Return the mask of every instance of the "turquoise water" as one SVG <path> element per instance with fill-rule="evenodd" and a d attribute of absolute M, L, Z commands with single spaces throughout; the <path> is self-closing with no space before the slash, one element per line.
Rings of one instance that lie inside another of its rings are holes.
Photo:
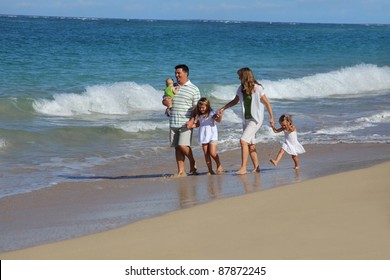
<path fill-rule="evenodd" d="M 164 116 L 161 98 L 166 77 L 173 76 L 175 64 L 186 63 L 190 68 L 190 79 L 201 89 L 201 95 L 209 97 L 216 108 L 233 98 L 238 84 L 236 72 L 239 67 L 249 66 L 264 86 L 276 116 L 286 113 L 292 114 L 302 143 L 390 143 L 390 25 L 356 25 L 240 22 L 232 21 L 163 21 L 75 18 L 0 16 L 0 197 L 26 192 L 83 176 L 109 175 L 114 170 L 120 172 L 122 163 L 137 165 L 138 160 L 150 158 L 148 169 L 153 169 L 153 164 L 164 158 L 172 158 L 172 172 L 175 168 L 172 151 L 168 143 L 168 119 Z M 220 127 L 220 150 L 237 149 L 241 128 L 238 107 L 227 111 Z M 280 138 L 265 124 L 258 136 L 259 143 L 279 142 Z"/>

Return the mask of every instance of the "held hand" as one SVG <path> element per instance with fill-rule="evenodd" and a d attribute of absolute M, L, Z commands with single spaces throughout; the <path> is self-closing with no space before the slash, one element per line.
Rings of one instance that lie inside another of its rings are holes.
<path fill-rule="evenodd" d="M 196 127 L 196 125 L 193 121 L 189 120 L 191 121 L 187 121 L 186 124 L 187 129 L 197 128 Z"/>
<path fill-rule="evenodd" d="M 276 129 L 275 126 L 272 126 L 272 129 L 274 133 L 278 133 L 282 131 L 284 130 L 282 128 Z"/>

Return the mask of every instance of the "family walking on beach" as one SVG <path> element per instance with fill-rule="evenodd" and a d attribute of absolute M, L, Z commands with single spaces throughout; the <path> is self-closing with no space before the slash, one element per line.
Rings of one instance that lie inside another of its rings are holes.
<path fill-rule="evenodd" d="M 298 169 L 298 154 L 304 152 L 302 145 L 298 142 L 295 128 L 289 115 L 284 115 L 278 120 L 282 128 L 276 129 L 274 125 L 274 118 L 271 105 L 264 92 L 264 88 L 255 78 L 251 69 L 247 67 L 242 68 L 237 71 L 241 84 L 237 90 L 235 98 L 215 112 L 211 107 L 210 101 L 206 98 L 201 98 L 199 88 L 189 81 L 189 69 L 187 65 L 182 64 L 175 66 L 175 75 L 178 86 L 174 86 L 172 79 L 167 79 L 166 88 L 164 94 L 163 103 L 167 108 L 166 113 L 169 117 L 171 147 L 175 147 L 175 155 L 177 166 L 177 172 L 174 177 L 186 176 L 184 161 L 188 158 L 190 165 L 190 175 L 197 175 L 197 167 L 191 147 L 193 128 L 199 127 L 198 141 L 202 146 L 209 174 L 220 174 L 223 170 L 217 151 L 218 132 L 216 123 L 221 123 L 223 111 L 240 103 L 242 112 L 243 132 L 240 139 L 241 153 L 241 168 L 235 173 L 239 175 L 246 174 L 248 157 L 250 157 L 254 167 L 253 172 L 260 172 L 259 162 L 256 147 L 255 135 L 262 125 L 264 118 L 264 107 L 268 112 L 271 126 L 276 134 L 284 131 L 285 139 L 282 147 L 276 159 L 271 161 L 276 167 L 284 152 L 291 154 L 295 164 L 295 168 Z M 211 158 L 215 161 L 217 167 L 216 172 L 213 171 Z"/>

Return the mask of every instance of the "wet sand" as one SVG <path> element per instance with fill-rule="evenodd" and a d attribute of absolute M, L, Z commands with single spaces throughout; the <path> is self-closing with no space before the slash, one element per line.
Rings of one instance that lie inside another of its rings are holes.
<path fill-rule="evenodd" d="M 305 145 L 307 153 L 301 156 L 301 169 L 299 173 L 292 169 L 293 163 L 290 157 L 285 156 L 277 169 L 269 164 L 267 150 L 262 150 L 261 173 L 236 176 L 233 172 L 239 168 L 239 150 L 220 154 L 225 169 L 229 172 L 216 176 L 206 176 L 201 156 L 198 165 L 201 175 L 175 179 L 167 177 L 166 165 L 150 173 L 140 173 L 140 168 L 133 169 L 130 175 L 118 174 L 95 181 L 72 182 L 32 193 L 0 199 L 1 247 L 2 252 L 33 246 L 60 240 L 65 241 L 7 253 L 0 255 L 2 259 L 218 259 L 385 259 L 390 257 L 385 245 L 389 243 L 389 196 L 388 163 L 368 169 L 363 169 L 389 160 L 389 144 L 336 144 L 332 145 Z M 70 239 L 87 234 L 92 234 L 80 238 Z"/>

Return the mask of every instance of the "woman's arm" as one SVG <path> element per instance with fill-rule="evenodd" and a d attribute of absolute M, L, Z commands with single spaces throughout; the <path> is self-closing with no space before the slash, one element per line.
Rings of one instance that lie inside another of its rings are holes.
<path fill-rule="evenodd" d="M 260 99 L 262 103 L 263 103 L 267 110 L 269 114 L 271 127 L 275 126 L 274 125 L 274 119 L 273 114 L 272 107 L 266 96 L 267 95 L 265 95 L 261 96 L 261 99 Z"/>
<path fill-rule="evenodd" d="M 235 98 L 225 105 L 218 110 L 218 113 L 222 114 L 222 112 L 229 108 L 234 106 L 239 102 L 239 98 L 237 94 L 235 97 Z"/>
<path fill-rule="evenodd" d="M 218 110 L 212 117 L 216 122 L 220 123 L 222 120 L 222 113 Z"/>

